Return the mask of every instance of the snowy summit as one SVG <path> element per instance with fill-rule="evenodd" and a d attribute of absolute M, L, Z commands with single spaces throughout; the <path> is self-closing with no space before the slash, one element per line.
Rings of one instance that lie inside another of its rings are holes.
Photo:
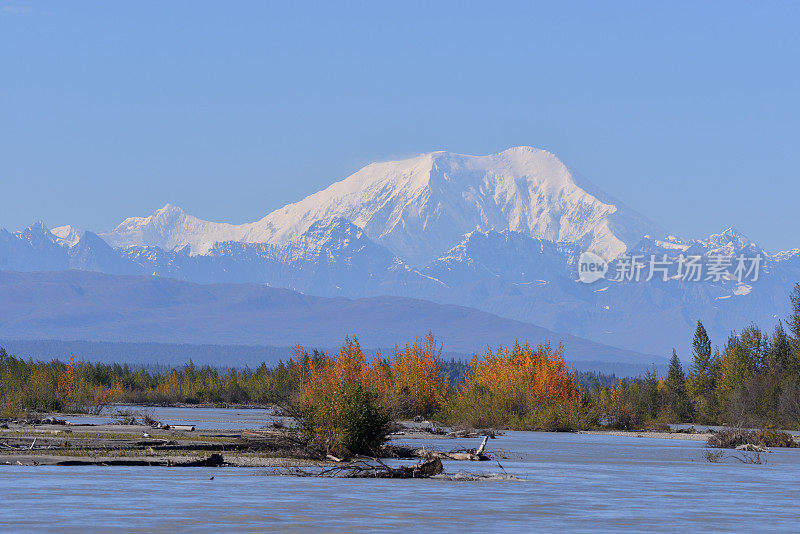
<path fill-rule="evenodd" d="M 619 255 L 646 234 L 663 234 L 658 226 L 582 181 L 578 181 L 564 164 L 550 152 L 529 147 L 516 147 L 489 156 L 475 156 L 441 152 L 433 152 L 402 160 L 370 164 L 352 175 L 300 201 L 276 210 L 257 222 L 237 225 L 205 221 L 184 213 L 180 208 L 168 205 L 148 217 L 128 218 L 111 232 L 101 236 L 113 246 L 150 245 L 172 250 L 189 246 L 193 254 L 206 254 L 216 242 L 236 241 L 282 245 L 295 240 L 317 222 L 343 218 L 363 229 L 369 238 L 385 246 L 405 262 L 417 266 L 426 264 L 459 243 L 471 231 L 510 230 L 536 238 L 571 242 L 609 258 Z"/>

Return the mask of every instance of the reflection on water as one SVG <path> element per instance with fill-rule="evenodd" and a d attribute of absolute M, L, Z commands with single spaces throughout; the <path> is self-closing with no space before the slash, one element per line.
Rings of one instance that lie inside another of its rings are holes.
<path fill-rule="evenodd" d="M 342 480 L 261 476 L 265 470 L 240 468 L 0 467 L 0 497 L 4 505 L 0 520 L 0 530 L 84 530 L 91 524 L 95 530 L 244 531 L 283 530 L 357 530 L 401 528 L 405 530 L 548 531 L 571 532 L 627 529 L 637 531 L 796 531 L 800 510 L 796 497 L 800 488 L 800 450 L 775 450 L 764 465 L 746 465 L 731 461 L 712 465 L 701 458 L 702 442 L 575 434 L 512 432 L 489 443 L 489 451 L 503 451 L 502 469 L 523 479 L 519 481 L 454 482 L 437 480 Z M 172 421 L 163 412 L 158 415 L 167 421 L 213 424 L 242 420 L 249 411 L 229 410 L 214 415 L 201 410 L 180 408 Z M 445 471 L 502 472 L 498 463 L 445 462 Z M 430 440 L 427 444 L 441 448 L 472 445 L 472 441 Z"/>

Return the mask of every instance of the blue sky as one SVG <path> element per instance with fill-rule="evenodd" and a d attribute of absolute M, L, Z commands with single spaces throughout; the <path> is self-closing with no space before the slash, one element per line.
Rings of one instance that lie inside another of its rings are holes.
<path fill-rule="evenodd" d="M 435 150 L 485 154 L 522 144 L 548 149 L 601 188 L 682 237 L 698 237 L 734 225 L 771 250 L 800 246 L 798 227 L 800 112 L 800 2 L 399 2 L 395 3 L 203 2 L 33 2 L 1 0 L 0 15 L 0 226 L 16 229 L 40 218 L 51 226 L 70 223 L 86 229 L 107 230 L 129 215 L 146 215 L 169 201 L 204 219 L 235 222 L 251 221 L 340 179 L 369 162 Z"/>

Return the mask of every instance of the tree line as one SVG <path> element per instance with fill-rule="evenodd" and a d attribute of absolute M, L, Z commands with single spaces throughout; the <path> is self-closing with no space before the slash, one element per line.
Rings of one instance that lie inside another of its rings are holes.
<path fill-rule="evenodd" d="M 520 342 L 508 347 L 488 348 L 469 362 L 442 359 L 442 347 L 430 333 L 426 339 L 395 348 L 390 354 L 367 356 L 355 338 L 347 338 L 337 354 L 295 348 L 290 358 L 271 367 L 221 369 L 190 364 L 160 372 L 126 365 L 54 360 L 47 362 L 19 359 L 0 349 L 0 415 L 15 416 L 36 410 L 96 412 L 109 403 L 166 404 L 291 404 L 324 428 L 356 400 L 361 414 L 364 403 L 393 418 L 425 416 L 458 426 L 549 430 L 587 428 L 609 425 L 627 429 L 675 422 L 763 427 L 769 425 L 800 428 L 800 283 L 791 292 L 792 314 L 769 334 L 754 324 L 730 335 L 723 345 L 714 347 L 702 322 L 697 322 L 690 365 L 686 371 L 674 350 L 666 377 L 651 371 L 631 381 L 592 373 L 575 373 L 565 363 L 563 349 L 545 344 L 535 347 Z"/>
<path fill-rule="evenodd" d="M 785 428 L 800 428 L 800 283 L 790 293 L 791 312 L 785 323 L 781 320 L 770 334 L 754 323 L 739 332 L 732 332 L 722 345 L 714 347 L 702 322 L 698 321 L 692 342 L 692 358 L 686 373 L 674 349 L 666 378 L 650 373 L 631 381 L 620 381 L 616 386 L 603 388 L 599 393 L 608 405 L 610 418 L 620 427 L 639 426 L 648 422 L 682 422 L 753 427 L 778 426 Z"/>

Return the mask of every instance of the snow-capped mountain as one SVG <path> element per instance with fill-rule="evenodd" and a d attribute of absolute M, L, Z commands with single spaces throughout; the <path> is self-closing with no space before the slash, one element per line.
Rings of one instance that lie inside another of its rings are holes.
<path fill-rule="evenodd" d="M 735 228 L 731 227 L 718 234 L 713 234 L 704 241 L 708 249 L 720 253 L 731 253 L 747 249 L 755 252 L 761 249 L 751 240 Z"/>
<path fill-rule="evenodd" d="M 168 250 L 177 250 L 188 246 L 193 254 L 205 254 L 216 242 L 235 241 L 240 240 L 248 225 L 236 225 L 205 221 L 187 214 L 179 207 L 168 204 L 148 217 L 131 217 L 126 219 L 110 232 L 100 234 L 101 237 L 114 247 L 139 246 L 153 246 Z"/>
<path fill-rule="evenodd" d="M 386 248 L 370 240 L 360 228 L 341 218 L 317 222 L 295 240 L 283 245 L 229 241 L 213 243 L 205 254 L 192 254 L 189 244 L 177 250 L 167 250 L 154 246 L 130 246 L 117 249 L 117 254 L 128 263 L 127 269 L 137 269 L 142 273 L 175 278 L 202 283 L 225 283 L 255 282 L 323 296 L 343 296 L 357 297 L 387 294 L 404 295 L 421 294 L 442 284 L 406 265 Z M 102 271 L 118 275 L 122 272 L 118 267 L 117 271 Z"/>
<path fill-rule="evenodd" d="M 387 247 L 403 260 L 414 266 L 425 265 L 456 245 L 470 231 L 511 230 L 531 237 L 557 241 L 568 241 L 611 258 L 623 252 L 645 234 L 662 234 L 657 226 L 586 184 L 580 184 L 561 161 L 549 152 L 528 147 L 517 147 L 490 156 L 473 156 L 440 152 L 424 154 L 410 159 L 372 164 L 322 191 L 270 214 L 248 230 L 245 239 L 278 242 L 290 240 L 315 221 L 335 216 L 344 218 L 363 228 L 368 236 Z"/>
<path fill-rule="evenodd" d="M 51 229 L 50 231 L 55 237 L 57 242 L 62 245 L 69 247 L 76 245 L 80 239 L 82 232 L 70 225 L 66 225 Z"/>
<path fill-rule="evenodd" d="M 193 254 L 206 254 L 215 242 L 235 241 L 283 245 L 299 238 L 315 223 L 342 217 L 359 227 L 374 241 L 385 246 L 407 264 L 417 267 L 424 266 L 458 244 L 464 235 L 472 231 L 510 230 L 535 238 L 573 243 L 610 259 L 620 254 L 646 234 L 660 235 L 664 232 L 655 224 L 575 177 L 557 157 L 548 152 L 528 147 L 517 147 L 490 156 L 474 156 L 440 152 L 428 153 L 409 159 L 371 164 L 345 179 L 296 203 L 278 209 L 257 222 L 241 225 L 207 222 L 189 215 L 169 204 L 148 217 L 128 218 L 111 232 L 101 236 L 114 246 L 148 245 L 173 250 L 188 246 Z"/>
<path fill-rule="evenodd" d="M 800 249 L 770 255 L 733 227 L 704 239 L 681 240 L 574 176 L 552 153 L 521 146 L 485 157 L 435 152 L 403 160 L 372 164 L 322 191 L 273 212 L 255 223 L 236 225 L 203 221 L 169 204 L 148 217 L 130 217 L 109 233 L 81 232 L 69 225 L 49 230 L 40 223 L 18 232 L 0 231 L 0 269 L 22 271 L 79 269 L 114 274 L 155 275 L 199 283 L 259 283 L 314 295 L 358 298 L 384 295 L 420 298 L 444 304 L 466 305 L 501 316 L 640 352 L 668 354 L 673 346 L 686 350 L 696 320 L 702 319 L 713 337 L 720 338 L 754 320 L 767 326 L 786 315 L 789 289 L 800 279 Z M 588 249 L 610 260 L 621 255 L 701 256 L 706 263 L 712 255 L 762 255 L 764 260 L 759 281 L 750 283 L 727 279 L 686 283 L 677 279 L 647 283 L 626 283 L 604 280 L 590 285 L 577 282 L 577 259 Z"/>

